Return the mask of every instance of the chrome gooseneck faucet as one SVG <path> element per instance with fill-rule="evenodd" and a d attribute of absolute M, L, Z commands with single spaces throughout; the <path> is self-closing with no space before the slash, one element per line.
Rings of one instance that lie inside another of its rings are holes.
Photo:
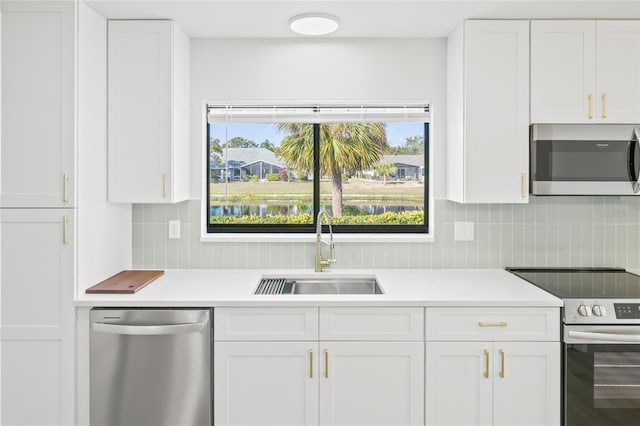
<path fill-rule="evenodd" d="M 322 272 L 325 267 L 328 268 L 332 263 L 336 262 L 334 251 L 334 246 L 331 222 L 331 218 L 324 207 L 322 207 L 319 212 L 317 217 L 316 240 L 315 263 L 315 272 Z M 324 216 L 329 227 L 330 237 L 329 242 L 322 240 L 322 219 Z M 321 248 L 322 244 L 328 245 L 327 259 L 322 259 L 322 252 Z"/>

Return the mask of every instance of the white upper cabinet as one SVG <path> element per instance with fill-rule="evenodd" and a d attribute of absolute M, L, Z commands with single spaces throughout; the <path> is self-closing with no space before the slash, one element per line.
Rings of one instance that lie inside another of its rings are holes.
<path fill-rule="evenodd" d="M 162 203 L 183 201 L 189 196 L 188 149 L 189 38 L 172 21 L 164 20 L 139 21 L 135 20 L 113 20 L 108 22 L 108 130 L 109 202 Z"/>
<path fill-rule="evenodd" d="M 640 123 L 640 21 L 596 21 L 596 28 L 597 35 L 596 42 L 597 59 L 596 63 L 597 91 L 601 105 L 599 113 L 599 121 L 610 123 Z"/>
<path fill-rule="evenodd" d="M 531 21 L 531 123 L 640 123 L 640 34 L 640 21 Z"/>
<path fill-rule="evenodd" d="M 447 52 L 447 199 L 463 203 L 527 203 L 528 199 L 529 81 L 529 21 L 473 21 L 466 21 L 448 37 Z"/>
<path fill-rule="evenodd" d="M 1 120 L 2 124 L 1 147 L 0 207 L 75 207 L 74 189 L 75 175 L 75 117 L 74 105 L 75 91 L 74 50 L 76 9 L 73 1 L 59 2 L 1 1 L 2 52 L 1 83 L 2 91 Z"/>

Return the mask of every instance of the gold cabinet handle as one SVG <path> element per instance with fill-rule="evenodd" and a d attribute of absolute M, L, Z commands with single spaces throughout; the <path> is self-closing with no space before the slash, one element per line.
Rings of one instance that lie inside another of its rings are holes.
<path fill-rule="evenodd" d="M 328 378 L 329 376 L 329 351 L 327 350 L 324 351 L 325 363 L 325 378 Z"/>
<path fill-rule="evenodd" d="M 63 215 L 63 244 L 67 245 L 68 243 L 69 245 L 69 239 L 67 233 L 67 226 L 69 221 L 69 217 L 65 215 L 64 217 Z"/>
<path fill-rule="evenodd" d="M 505 351 L 502 349 L 499 350 L 500 356 L 500 367 L 499 376 L 500 378 L 504 378 L 505 376 Z"/>
<path fill-rule="evenodd" d="M 312 378 L 313 378 L 313 349 L 309 350 L 309 377 Z"/>
<path fill-rule="evenodd" d="M 486 322 L 482 321 L 477 324 L 481 327 L 504 327 L 508 326 L 508 322 L 504 321 L 494 322 Z"/>
<path fill-rule="evenodd" d="M 485 378 L 489 378 L 489 350 L 485 349 L 484 351 L 485 361 L 485 367 L 484 376 Z"/>
<path fill-rule="evenodd" d="M 527 194 L 527 174 L 523 172 L 521 175 L 521 198 L 526 198 Z"/>
<path fill-rule="evenodd" d="M 589 103 L 589 109 L 588 118 L 591 119 L 593 118 L 593 110 L 594 112 L 593 103 L 593 95 L 590 93 L 588 93 L 587 96 Z"/>
<path fill-rule="evenodd" d="M 69 199 L 68 194 L 68 190 L 69 174 L 65 173 L 64 175 L 63 173 L 63 201 L 64 203 L 68 203 Z"/>
<path fill-rule="evenodd" d="M 606 119 L 608 115 L 607 100 L 607 93 L 602 93 L 602 106 L 603 104 L 602 117 L 604 119 Z"/>
<path fill-rule="evenodd" d="M 162 178 L 162 196 L 163 198 L 167 198 L 166 185 L 166 180 L 167 174 L 165 173 L 163 173 Z"/>

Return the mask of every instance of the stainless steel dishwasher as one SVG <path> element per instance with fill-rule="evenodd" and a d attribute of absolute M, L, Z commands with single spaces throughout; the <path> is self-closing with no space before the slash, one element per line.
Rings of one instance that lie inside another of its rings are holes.
<path fill-rule="evenodd" d="M 211 311 L 207 309 L 146 309 L 126 310 L 105 308 L 92 310 L 90 316 L 90 414 L 92 426 L 210 426 L 212 422 L 212 406 Z"/>

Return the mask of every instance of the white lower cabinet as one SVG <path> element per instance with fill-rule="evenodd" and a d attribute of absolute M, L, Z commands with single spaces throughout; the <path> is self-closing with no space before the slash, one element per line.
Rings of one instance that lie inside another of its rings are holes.
<path fill-rule="evenodd" d="M 492 381 L 484 377 L 485 359 L 484 351 L 488 345 L 478 342 L 428 342 L 426 346 L 426 425 L 490 425 L 492 412 Z"/>
<path fill-rule="evenodd" d="M 485 425 L 508 426 L 548 426 L 559 425 L 561 420 L 561 351 L 559 339 L 559 308 L 426 308 L 426 425 L 459 426 Z"/>
<path fill-rule="evenodd" d="M 413 341 L 364 341 L 366 336 L 389 333 L 396 338 L 400 330 L 414 330 L 412 318 L 418 311 L 420 324 L 423 314 L 423 308 L 332 308 L 325 311 L 321 308 L 221 308 L 214 311 L 214 426 L 283 426 L 288 425 L 365 426 L 418 426 L 424 424 L 424 343 L 421 325 Z M 336 338 L 332 341 L 318 340 L 326 332 L 322 324 L 335 324 L 351 341 Z M 282 333 L 270 327 L 280 318 L 289 318 L 287 329 L 308 331 Z M 318 316 L 326 320 L 312 332 L 307 325 L 317 321 Z M 380 319 L 399 318 L 392 326 Z M 250 337 L 245 341 L 238 341 L 243 334 Z M 365 330 L 360 335 L 356 330 Z"/>
<path fill-rule="evenodd" d="M 559 425 L 560 421 L 561 381 L 560 383 L 561 351 L 560 342 L 498 342 L 493 345 L 493 378 L 494 382 L 493 395 L 494 399 L 493 410 L 493 425 L 499 426 L 536 425 Z"/>
<path fill-rule="evenodd" d="M 424 344 L 420 342 L 321 342 L 320 346 L 323 366 L 320 379 L 320 425 L 325 426 L 375 426 L 423 425 L 424 377 Z"/>
<path fill-rule="evenodd" d="M 507 426 L 528 425 L 535 426 L 560 424 L 560 344 L 556 342 L 428 342 L 426 346 L 426 391 L 427 395 L 426 412 L 426 425 L 447 425 L 449 426 L 494 425 Z"/>
<path fill-rule="evenodd" d="M 75 262 L 74 211 L 57 209 L 1 209 L 0 214 L 1 229 L 0 302 L 0 388 L 1 402 L 0 425 L 74 425 L 73 405 L 74 401 L 74 337 L 73 328 L 74 316 L 73 303 Z"/>
<path fill-rule="evenodd" d="M 307 426 L 318 425 L 318 369 L 317 342 L 214 342 L 214 425 L 219 426 L 225 425 L 244 426 Z"/>

